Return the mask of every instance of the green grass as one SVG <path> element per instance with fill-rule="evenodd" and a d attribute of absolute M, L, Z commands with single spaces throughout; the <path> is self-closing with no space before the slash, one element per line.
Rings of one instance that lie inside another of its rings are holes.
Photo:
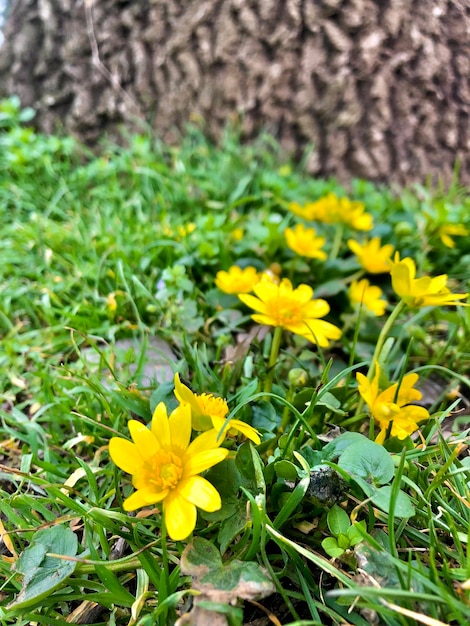
<path fill-rule="evenodd" d="M 253 145 L 242 145 L 235 129 L 228 129 L 218 147 L 209 142 L 200 128 L 189 126 L 178 148 L 167 146 L 150 134 L 124 138 L 124 147 L 103 143 L 97 156 L 72 139 L 38 134 L 26 126 L 32 114 L 13 99 L 0 102 L 0 202 L 1 220 L 0 381 L 0 624 L 66 624 L 71 613 L 98 607 L 86 624 L 173 624 L 195 602 L 209 624 L 216 610 L 235 626 L 266 615 L 250 601 L 256 599 L 283 624 L 413 624 L 468 624 L 470 620 L 470 465 L 469 461 L 470 307 L 406 308 L 385 339 L 380 361 L 390 381 L 398 381 L 410 370 L 438 385 L 434 397 L 423 391 L 431 417 L 412 440 L 387 438 L 384 446 L 372 443 L 375 433 L 357 392 L 356 371 L 367 373 L 385 319 L 354 313 L 347 295 L 348 283 L 359 267 L 345 242 L 365 235 L 347 228 L 340 241 L 336 225 L 315 224 L 330 253 L 335 238 L 340 244 L 338 257 L 324 262 L 297 257 L 285 244 L 283 229 L 297 222 L 287 205 L 316 200 L 331 192 L 362 202 L 374 218 L 373 234 L 415 260 L 419 276 L 448 274 L 452 293 L 470 291 L 468 236 L 454 236 L 454 249 L 441 243 L 442 226 L 453 224 L 470 228 L 470 196 L 462 188 L 431 189 L 420 186 L 394 191 L 357 179 L 347 189 L 334 180 L 312 179 L 301 164 L 291 164 L 272 137 L 263 134 Z M 164 535 L 158 506 L 126 514 L 121 503 L 132 491 L 129 476 L 112 464 L 107 447 L 111 436 L 128 437 L 128 419 L 150 422 L 153 409 L 162 400 L 170 411 L 177 406 L 171 373 L 177 371 L 196 394 L 211 393 L 227 398 L 232 417 L 252 424 L 263 434 L 260 446 L 229 439 L 230 458 L 205 473 L 221 494 L 222 508 L 214 513 L 200 512 L 192 541 L 173 542 Z M 324 350 L 291 333 L 259 332 L 248 307 L 215 287 L 215 274 L 235 264 L 279 271 L 295 285 L 307 284 L 330 303 L 329 321 L 344 330 L 342 338 Z M 387 273 L 367 278 L 383 289 L 391 311 L 398 300 Z M 155 337 L 166 342 L 174 355 L 158 361 L 151 347 Z M 201 550 L 213 571 L 210 594 L 200 577 Z M 324 480 L 330 496 L 319 499 L 314 481 Z M 281 341 L 273 370 L 267 370 L 278 337 Z"/>

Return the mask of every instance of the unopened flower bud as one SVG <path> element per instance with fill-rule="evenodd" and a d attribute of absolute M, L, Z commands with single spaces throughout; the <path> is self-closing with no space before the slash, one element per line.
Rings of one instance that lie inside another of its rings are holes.
<path fill-rule="evenodd" d="M 308 379 L 308 375 L 306 371 L 300 368 L 294 368 L 289 371 L 288 377 L 290 385 L 297 387 L 302 387 L 306 385 Z"/>

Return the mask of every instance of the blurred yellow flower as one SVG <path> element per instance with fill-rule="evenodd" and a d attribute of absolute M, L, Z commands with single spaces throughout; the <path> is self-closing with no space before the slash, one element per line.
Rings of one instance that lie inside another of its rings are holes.
<path fill-rule="evenodd" d="M 452 236 L 465 236 L 470 234 L 468 230 L 464 226 L 460 224 L 444 224 L 439 227 L 438 231 L 438 235 L 444 245 L 450 248 L 455 248 L 455 243 L 452 238 Z"/>
<path fill-rule="evenodd" d="M 238 266 L 234 265 L 227 271 L 220 271 L 216 273 L 215 283 L 218 288 L 225 293 L 230 294 L 248 293 L 252 291 L 254 286 L 260 281 L 260 275 L 254 267 L 250 266 L 243 269 Z"/>
<path fill-rule="evenodd" d="M 289 202 L 288 208 L 292 213 L 304 219 L 309 220 L 313 219 L 311 210 L 310 209 L 312 203 L 306 203 L 305 205 L 301 205 L 296 202 Z"/>
<path fill-rule="evenodd" d="M 336 223 L 341 223 L 361 231 L 370 231 L 373 227 L 373 218 L 371 214 L 365 212 L 365 206 L 362 202 L 356 201 L 352 201 L 346 197 L 338 198 L 334 193 L 330 193 L 316 201 L 308 203 L 303 206 L 295 202 L 290 203 L 288 207 L 293 213 L 307 220 L 314 221 L 318 221 L 331 224 Z"/>
<path fill-rule="evenodd" d="M 191 411 L 189 406 L 183 405 L 174 410 L 168 418 L 165 405 L 161 402 L 156 408 L 153 415 L 150 429 L 136 420 L 130 420 L 128 424 L 133 443 L 120 437 L 112 437 L 109 443 L 109 450 L 111 458 L 116 465 L 126 472 L 132 475 L 132 483 L 136 490 L 124 502 L 124 510 L 131 511 L 146 506 L 162 502 L 165 523 L 169 536 L 174 540 L 182 540 L 189 536 L 195 528 L 197 515 L 196 506 L 208 512 L 213 512 L 221 508 L 221 497 L 212 484 L 198 474 L 225 459 L 229 451 L 218 446 L 217 433 L 213 430 L 199 436 L 190 443 L 191 429 Z"/>
<path fill-rule="evenodd" d="M 110 292 L 112 293 L 109 293 L 106 299 L 107 307 L 109 313 L 115 313 L 117 309 L 117 305 L 116 296 L 115 292 Z"/>
<path fill-rule="evenodd" d="M 347 242 L 350 249 L 356 256 L 360 264 L 367 272 L 375 274 L 389 272 L 391 268 L 391 259 L 394 249 L 392 244 L 386 244 L 382 247 L 380 237 L 374 237 L 368 242 L 361 244 L 355 240 L 351 239 Z"/>
<path fill-rule="evenodd" d="M 314 292 L 310 286 L 303 284 L 294 289 L 290 281 L 285 278 L 278 284 L 263 280 L 254 287 L 255 296 L 251 295 L 239 295 L 240 300 L 258 313 L 251 316 L 256 323 L 283 328 L 301 336 L 322 347 L 328 347 L 330 339 L 335 340 L 341 338 L 341 330 L 332 324 L 319 318 L 328 314 L 330 307 L 324 299 L 313 299 Z"/>
<path fill-rule="evenodd" d="M 419 378 L 417 374 L 411 373 L 404 376 L 399 387 L 397 382 L 381 391 L 379 386 L 380 372 L 379 362 L 375 362 L 375 376 L 371 382 L 362 374 L 357 372 L 358 389 L 361 396 L 368 406 L 371 414 L 381 429 L 375 441 L 382 444 L 388 434 L 401 440 L 409 436 L 418 429 L 418 423 L 428 419 L 430 413 L 424 408 L 410 403 L 421 399 L 422 395 L 420 391 L 413 388 Z"/>
<path fill-rule="evenodd" d="M 301 224 L 297 224 L 294 228 L 287 228 L 284 233 L 288 247 L 300 256 L 311 258 L 317 258 L 321 260 L 326 260 L 327 254 L 321 249 L 326 240 L 324 237 L 318 237 L 314 228 L 307 228 Z"/>
<path fill-rule="evenodd" d="M 416 279 L 416 267 L 414 261 L 408 257 L 401 260 L 397 251 L 391 269 L 392 286 L 395 292 L 408 306 L 413 307 L 456 305 L 465 305 L 465 303 L 457 302 L 457 300 L 461 300 L 466 298 L 468 294 L 452 294 L 447 287 L 447 275 L 440 275 L 433 278 L 426 276 Z"/>
<path fill-rule="evenodd" d="M 194 223 L 189 223 L 186 225 L 179 225 L 177 229 L 178 234 L 182 237 L 183 237 L 194 232 L 196 228 L 196 224 Z"/>
<path fill-rule="evenodd" d="M 195 394 L 185 385 L 181 383 L 179 375 L 175 373 L 174 380 L 176 397 L 181 404 L 190 406 L 192 418 L 192 426 L 195 430 L 204 431 L 213 428 L 221 443 L 227 434 L 234 436 L 240 432 L 246 437 L 258 445 L 261 440 L 258 431 L 248 424 L 240 420 L 232 419 L 224 428 L 224 424 L 229 411 L 227 403 L 223 398 L 217 397 L 211 394 Z"/>
<path fill-rule="evenodd" d="M 386 300 L 382 299 L 381 297 L 383 293 L 379 287 L 371 285 L 367 279 L 363 279 L 359 281 L 355 280 L 351 284 L 348 292 L 351 303 L 355 306 L 362 306 L 371 313 L 376 316 L 382 316 L 385 312 L 387 304 Z"/>
<path fill-rule="evenodd" d="M 243 239 L 244 233 L 243 229 L 241 228 L 235 228 L 231 233 L 232 238 L 236 241 L 239 241 Z"/>

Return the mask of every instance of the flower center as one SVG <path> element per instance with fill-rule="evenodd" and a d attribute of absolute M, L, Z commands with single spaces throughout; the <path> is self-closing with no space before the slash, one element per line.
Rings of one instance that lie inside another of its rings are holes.
<path fill-rule="evenodd" d="M 211 394 L 202 394 L 196 396 L 202 415 L 212 416 L 216 416 L 225 418 L 228 412 L 228 407 L 226 401 L 222 398 L 216 397 Z"/>
<path fill-rule="evenodd" d="M 182 475 L 182 462 L 180 458 L 173 453 L 167 452 L 163 452 L 153 461 L 152 466 L 149 470 L 149 479 L 152 484 L 160 490 L 171 489 L 176 487 Z"/>
<path fill-rule="evenodd" d="M 276 321 L 276 326 L 285 327 L 289 325 L 301 323 L 303 320 L 299 305 L 296 301 L 284 301 L 274 300 L 266 304 L 267 315 Z"/>
<path fill-rule="evenodd" d="M 394 420 L 400 412 L 400 408 L 397 404 L 388 402 L 379 402 L 375 404 L 373 414 L 376 419 L 382 424 L 386 424 L 392 420 Z"/>

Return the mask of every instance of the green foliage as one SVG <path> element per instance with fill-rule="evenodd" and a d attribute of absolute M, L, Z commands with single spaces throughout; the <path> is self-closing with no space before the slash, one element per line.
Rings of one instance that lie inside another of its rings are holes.
<path fill-rule="evenodd" d="M 123 138 L 121 146 L 103 143 L 95 155 L 70 137 L 45 136 L 28 126 L 35 115 L 14 97 L 0 102 L 0 203 L 2 244 L 0 322 L 0 523 L 1 547 L 0 624 L 68 623 L 95 603 L 102 609 L 89 623 L 170 625 L 190 610 L 190 619 L 209 624 L 214 616 L 234 625 L 261 618 L 248 600 L 259 601 L 283 623 L 366 624 L 450 623 L 464 626 L 470 621 L 469 486 L 468 437 L 470 307 L 392 308 L 397 301 L 388 273 L 367 274 L 347 245 L 349 238 L 363 243 L 375 235 L 416 262 L 419 276 L 448 274 L 450 292 L 470 291 L 468 236 L 470 218 L 468 193 L 454 184 L 447 190 L 419 186 L 397 192 L 362 180 L 353 180 L 347 190 L 335 180 L 312 179 L 301 164 L 291 164 L 271 136 L 263 135 L 251 145 L 242 145 L 236 129 L 228 128 L 218 147 L 196 126 L 189 126 L 179 146 L 167 146 L 150 133 Z M 224 442 L 230 456 L 204 474 L 221 495 L 221 509 L 200 513 L 192 540 L 172 543 L 163 533 L 159 502 L 130 515 L 121 506 L 135 486 L 109 459 L 108 444 L 112 436 L 127 437 L 130 417 L 148 424 L 156 406 L 163 401 L 170 412 L 178 405 L 172 381 L 176 371 L 196 394 L 214 394 L 228 399 L 229 418 L 253 425 L 262 435 L 258 447 L 231 432 Z M 237 264 L 313 287 L 314 297 L 328 301 L 327 321 L 342 329 L 342 338 L 321 349 L 297 334 L 254 324 L 249 307 L 216 287 L 216 273 Z M 416 371 L 430 417 L 416 433 L 399 440 L 386 431 L 383 445 L 373 441 L 379 429 L 358 393 L 356 372 L 368 373 L 374 353 L 380 363 L 383 386 Z M 284 229 L 303 222 L 288 206 L 316 201 L 330 193 L 360 201 L 374 218 L 374 229 L 366 234 L 347 225 L 315 222 L 317 234 L 325 238 L 326 261 L 301 257 L 286 246 Z M 366 275 L 389 302 L 384 318 L 353 308 L 348 295 L 351 282 Z"/>
<path fill-rule="evenodd" d="M 62 586 L 75 569 L 76 563 L 73 559 L 77 552 L 78 544 L 77 535 L 70 529 L 59 525 L 39 531 L 34 535 L 30 544 L 22 553 L 15 566 L 15 571 L 23 577 L 21 590 L 15 599 L 7 608 L 17 611 L 35 605 L 39 605 L 41 601 L 50 596 L 57 589 Z M 72 556 L 72 560 L 65 559 Z M 56 556 L 51 556 L 52 551 Z"/>

